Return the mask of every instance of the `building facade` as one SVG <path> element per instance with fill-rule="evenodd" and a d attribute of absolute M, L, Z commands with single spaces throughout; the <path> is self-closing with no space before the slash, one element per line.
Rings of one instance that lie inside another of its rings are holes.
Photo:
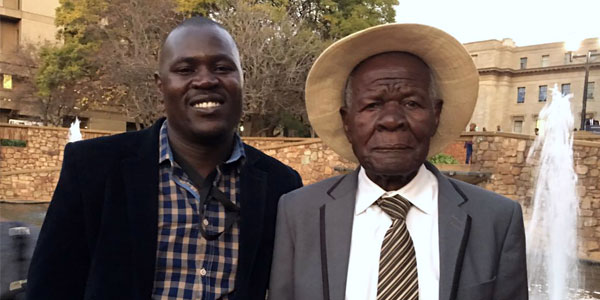
<path fill-rule="evenodd" d="M 39 119 L 40 113 L 44 108 L 41 102 L 36 98 L 34 93 L 23 93 L 23 89 L 32 89 L 31 84 L 27 84 L 25 79 L 33 76 L 35 71 L 27 60 L 17 50 L 25 48 L 29 45 L 38 46 L 48 43 L 61 43 L 57 38 L 57 28 L 54 22 L 56 9 L 59 5 L 59 0 L 0 0 L 0 78 L 2 82 L 0 89 L 0 123 L 29 124 L 40 125 Z M 128 125 L 126 116 L 115 107 L 103 107 L 76 113 L 82 121 L 82 127 L 91 129 L 104 130 L 125 131 Z M 63 118 L 63 126 L 70 124 L 75 116 L 68 115 Z"/>
<path fill-rule="evenodd" d="M 478 130 L 497 131 L 499 127 L 501 131 L 528 134 L 533 135 L 536 127 L 543 131 L 544 123 L 538 120 L 539 112 L 550 98 L 555 85 L 565 94 L 572 93 L 571 104 L 576 128 L 580 129 L 586 64 L 589 69 L 586 112 L 586 119 L 600 119 L 600 96 L 599 92 L 600 78 L 600 41 L 596 38 L 583 40 L 579 49 L 570 52 L 565 49 L 565 43 L 560 42 L 519 47 L 510 39 L 482 41 L 464 44 L 470 53 L 479 71 L 480 77 L 479 97 L 471 121 L 477 125 Z M 589 52 L 590 56 L 589 62 L 585 57 Z"/>
<path fill-rule="evenodd" d="M 6 123 L 12 118 L 17 118 L 21 115 L 37 115 L 38 109 L 32 101 L 18 98 L 20 91 L 28 87 L 23 84 L 25 78 L 31 75 L 31 68 L 26 61 L 22 59 L 18 53 L 19 48 L 29 45 L 37 45 L 56 42 L 56 26 L 54 25 L 55 11 L 59 4 L 59 0 L 46 0 L 42 1 L 32 0 L 0 0 L 0 78 L 2 82 L 0 89 L 0 122 Z"/>

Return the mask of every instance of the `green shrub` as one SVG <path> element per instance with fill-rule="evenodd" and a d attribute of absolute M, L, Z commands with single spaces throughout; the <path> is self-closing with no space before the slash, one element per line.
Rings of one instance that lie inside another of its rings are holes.
<path fill-rule="evenodd" d="M 21 147 L 26 147 L 27 143 L 27 142 L 23 140 L 9 139 L 0 139 L 0 145 L 2 146 Z"/>
<path fill-rule="evenodd" d="M 458 164 L 458 162 L 454 157 L 447 154 L 441 153 L 439 154 L 437 154 L 430 158 L 429 161 L 430 162 L 434 164 Z"/>

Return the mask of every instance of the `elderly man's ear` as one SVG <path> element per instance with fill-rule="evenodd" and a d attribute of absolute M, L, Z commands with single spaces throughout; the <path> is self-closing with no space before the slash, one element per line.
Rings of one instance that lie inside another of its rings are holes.
<path fill-rule="evenodd" d="M 439 124 L 440 118 L 442 111 L 443 107 L 443 103 L 444 103 L 443 99 L 435 99 L 434 102 L 434 109 L 436 124 L 436 128 Z"/>
<path fill-rule="evenodd" d="M 348 112 L 348 107 L 344 105 L 341 108 L 340 106 L 339 112 L 342 120 L 344 132 L 349 142 L 350 142 L 350 138 L 348 134 L 347 118 Z"/>

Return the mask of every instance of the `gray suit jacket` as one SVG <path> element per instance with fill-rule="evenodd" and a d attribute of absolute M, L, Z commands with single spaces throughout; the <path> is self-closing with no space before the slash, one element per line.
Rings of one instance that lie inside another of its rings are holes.
<path fill-rule="evenodd" d="M 439 198 L 438 202 L 439 222 L 440 274 L 439 300 L 487 300 L 491 299 L 506 300 L 528 299 L 525 250 L 525 239 L 522 214 L 519 204 L 507 198 L 475 186 L 445 177 L 433 165 L 426 163 L 427 168 L 436 176 L 439 183 Z M 345 298 L 346 283 L 358 171 L 346 175 L 331 178 L 284 195 L 279 203 L 274 253 L 270 283 L 269 298 L 273 300 L 341 300 Z"/>

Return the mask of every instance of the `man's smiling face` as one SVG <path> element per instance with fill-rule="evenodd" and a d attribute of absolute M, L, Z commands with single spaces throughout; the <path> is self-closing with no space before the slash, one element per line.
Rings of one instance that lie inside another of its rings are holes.
<path fill-rule="evenodd" d="M 231 36 L 222 28 L 212 25 L 205 26 L 190 26 L 177 29 L 170 34 L 165 43 L 162 50 L 159 71 L 156 77 L 157 84 L 163 96 L 170 131 L 175 131 L 177 135 L 189 141 L 205 141 L 218 140 L 233 133 L 237 126 L 241 117 L 242 107 L 242 73 L 238 50 Z"/>

